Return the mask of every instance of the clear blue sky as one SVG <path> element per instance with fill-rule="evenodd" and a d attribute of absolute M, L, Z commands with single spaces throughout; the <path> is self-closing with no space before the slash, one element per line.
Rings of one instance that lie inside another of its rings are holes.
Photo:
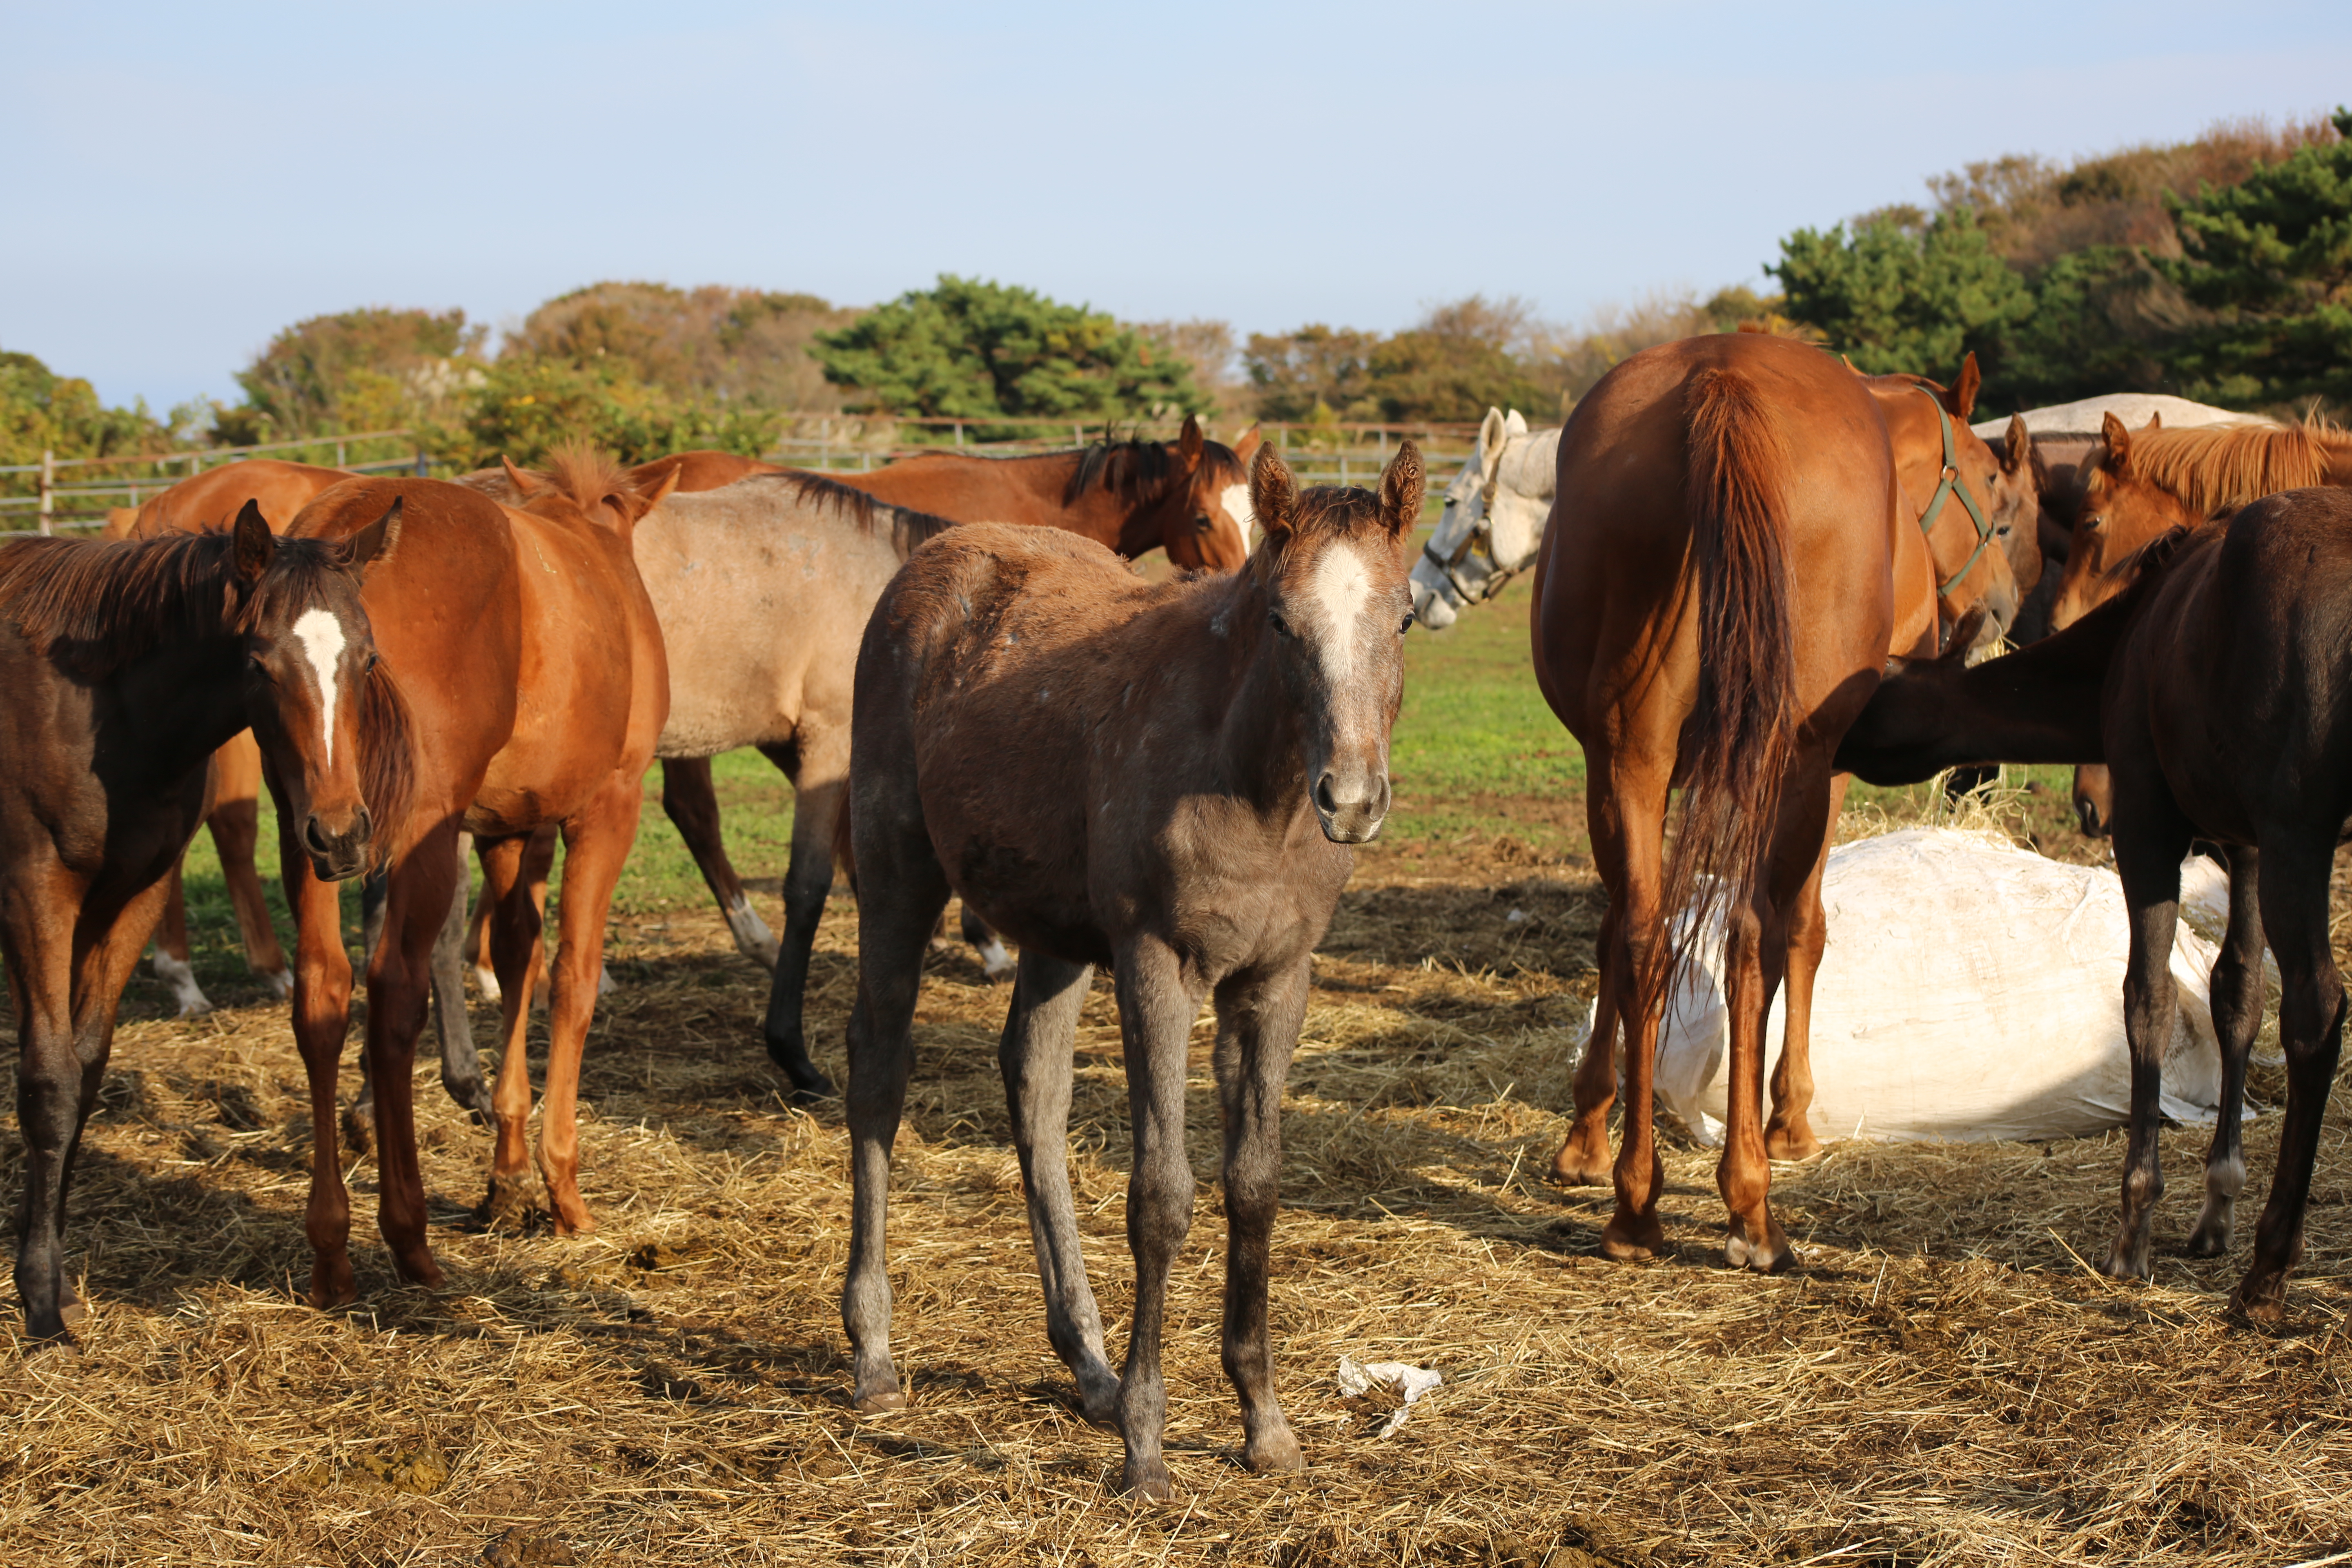
<path fill-rule="evenodd" d="M 2221 116 L 2305 114 L 2352 100 L 2352 5 L 1250 5 L 562 4 L 163 5 L 0 4 L 0 58 L 9 62 L 0 247 L 0 343 L 92 378 L 110 401 L 231 395 L 230 375 L 286 322 L 363 303 L 462 308 L 496 325 L 560 291 L 608 277 L 758 286 L 870 303 L 951 271 L 1022 283 L 1133 318 L 1221 316 L 1245 332 L 1318 320 L 1387 330 L 1464 293 L 1518 294 L 1563 321 L 1659 287 L 1753 281 L 1782 233 L 1921 195 L 1923 176 L 2010 150 L 2064 156 L 2189 135 Z"/>

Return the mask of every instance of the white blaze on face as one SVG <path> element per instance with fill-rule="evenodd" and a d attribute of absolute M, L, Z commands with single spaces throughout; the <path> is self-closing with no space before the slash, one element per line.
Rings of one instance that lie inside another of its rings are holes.
<path fill-rule="evenodd" d="M 1244 541 L 1245 551 L 1253 551 L 1256 543 L 1256 523 L 1251 503 L 1249 485 L 1244 482 L 1227 486 L 1220 494 L 1220 503 L 1225 514 L 1235 522 Z"/>
<path fill-rule="evenodd" d="M 294 637 L 301 643 L 321 694 L 325 763 L 331 767 L 335 714 L 338 701 L 338 668 L 340 656 L 346 645 L 345 634 L 337 617 L 321 608 L 306 611 L 293 625 Z"/>
<path fill-rule="evenodd" d="M 1374 580 L 1363 559 L 1351 548 L 1338 543 L 1326 550 L 1316 564 L 1301 605 L 1315 628 L 1315 644 L 1320 654 L 1328 675 L 1335 683 L 1346 681 L 1353 672 L 1359 646 L 1370 632 L 1365 622 Z"/>

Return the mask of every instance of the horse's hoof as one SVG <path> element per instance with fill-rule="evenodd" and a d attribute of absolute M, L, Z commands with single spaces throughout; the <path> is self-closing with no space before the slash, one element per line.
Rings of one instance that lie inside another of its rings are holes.
<path fill-rule="evenodd" d="M 2184 1246 L 2184 1253 L 2190 1258 L 2210 1258 L 2225 1255 L 2230 1249 L 2233 1226 L 2226 1223 L 2217 1225 L 2200 1224 L 2189 1237 Z"/>
<path fill-rule="evenodd" d="M 2149 1248 L 2145 1243 L 2131 1248 L 2118 1243 L 2100 1267 L 2100 1272 L 2109 1278 L 2119 1279 L 2150 1279 L 2154 1274 Z"/>
<path fill-rule="evenodd" d="M 2251 1270 L 2233 1289 L 2228 1306 L 2230 1314 L 2252 1323 L 2275 1327 L 2284 1321 L 2285 1277 L 2282 1274 L 2263 1276 Z"/>
<path fill-rule="evenodd" d="M 908 1408 L 908 1399 L 903 1391 L 893 1388 L 875 1393 L 858 1395 L 855 1402 L 856 1410 L 865 1414 L 875 1414 Z"/>
<path fill-rule="evenodd" d="M 289 970 L 280 969 L 276 971 L 259 973 L 257 977 L 277 999 L 289 999 L 293 991 L 293 977 Z"/>
<path fill-rule="evenodd" d="M 1300 1445 L 1292 1430 L 1286 1425 L 1276 1431 L 1246 1442 L 1243 1456 L 1245 1466 L 1255 1473 L 1295 1472 L 1305 1468 Z"/>
<path fill-rule="evenodd" d="M 1130 1461 L 1125 1468 L 1122 1480 L 1122 1489 L 1144 1500 L 1158 1503 L 1172 1502 L 1176 1495 L 1163 1461 L 1156 1459 L 1146 1466 L 1139 1466 Z"/>
<path fill-rule="evenodd" d="M 1778 1221 L 1768 1221 L 1766 1240 L 1759 1245 L 1750 1241 L 1744 1222 L 1735 1218 L 1730 1225 L 1725 1248 L 1725 1260 L 1729 1266 L 1768 1274 L 1782 1273 L 1793 1267 L 1798 1259 Z"/>
<path fill-rule="evenodd" d="M 1082 1416 L 1090 1425 L 1108 1429 L 1115 1429 L 1118 1423 L 1116 1405 L 1120 1387 L 1119 1378 L 1106 1370 L 1092 1378 L 1080 1376 L 1079 1386 Z"/>
<path fill-rule="evenodd" d="M 1627 1224 L 1613 1216 L 1604 1228 L 1601 1242 L 1601 1253 L 1611 1260 L 1624 1262 L 1648 1261 L 1664 1255 L 1668 1249 L 1662 1225 L 1654 1219 Z"/>
<path fill-rule="evenodd" d="M 345 1142 L 355 1156 L 363 1157 L 371 1156 L 374 1151 L 374 1132 L 372 1115 L 364 1113 L 358 1104 L 346 1108 L 341 1119 L 341 1128 Z"/>
<path fill-rule="evenodd" d="M 525 1233 L 530 1226 L 537 1210 L 530 1179 L 520 1174 L 492 1173 L 486 1196 L 475 1217 L 488 1230 L 515 1234 Z"/>
<path fill-rule="evenodd" d="M 1549 1179 L 1554 1184 L 1570 1187 L 1598 1187 L 1611 1185 L 1613 1178 L 1612 1168 L 1606 1161 L 1590 1162 L 1581 1157 L 1570 1158 L 1564 1152 L 1550 1166 Z"/>
<path fill-rule="evenodd" d="M 446 1288 L 446 1276 L 428 1249 L 421 1249 L 409 1256 L 394 1255 L 395 1270 L 404 1282 L 429 1289 L 438 1290 Z"/>
<path fill-rule="evenodd" d="M 1823 1152 L 1824 1144 L 1807 1128 L 1792 1131 L 1768 1130 L 1766 1136 L 1766 1152 L 1769 1159 L 1777 1162 L 1806 1162 L 1816 1158 Z"/>
<path fill-rule="evenodd" d="M 309 1298 L 314 1307 L 322 1310 L 346 1306 L 355 1302 L 358 1297 L 352 1270 L 347 1259 L 315 1263 Z"/>
<path fill-rule="evenodd" d="M 806 1106 L 839 1097 L 838 1089 L 832 1079 L 808 1059 L 805 1055 L 785 1042 L 771 1039 L 767 1043 L 768 1053 L 773 1065 L 785 1075 L 792 1084 L 791 1098 L 793 1104 Z"/>

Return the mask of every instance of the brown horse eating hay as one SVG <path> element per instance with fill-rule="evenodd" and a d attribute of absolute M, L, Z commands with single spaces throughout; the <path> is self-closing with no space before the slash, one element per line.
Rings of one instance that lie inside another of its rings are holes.
<path fill-rule="evenodd" d="M 1255 1470 L 1299 1468 L 1300 1447 L 1275 1397 L 1267 1323 L 1267 1254 L 1277 1200 L 1279 1100 L 1307 997 L 1309 955 L 1329 921 L 1356 844 L 1376 835 L 1389 805 L 1388 746 L 1403 685 L 1401 634 L 1412 617 L 1405 542 L 1418 520 L 1425 484 L 1418 450 L 1404 443 L 1377 493 L 1326 487 L 1299 493 L 1276 454 L 1258 454 L 1250 495 L 1265 542 L 1239 574 L 1147 585 L 1105 548 L 1054 531 L 982 525 L 952 530 L 912 557 L 877 605 L 858 657 L 849 798 L 860 918 L 859 988 L 848 1036 L 855 1210 L 844 1310 L 860 1409 L 905 1404 L 887 1343 L 891 1299 L 884 1254 L 889 1164 L 913 1057 L 910 1031 L 924 947 L 951 889 L 1022 944 L 1001 1056 L 1055 1350 L 1075 1374 L 1087 1417 L 1116 1420 L 1125 1444 L 1124 1486 L 1157 1498 L 1168 1495 L 1160 1352 L 1169 1272 L 1190 1226 L 1193 1181 L 1184 1145 L 1186 1057 L 1192 1024 L 1204 997 L 1216 1000 L 1215 1071 L 1224 1121 L 1223 1198 L 1229 1224 L 1222 1352 L 1244 1409 L 1244 1461 Z M 1114 968 L 1134 1129 L 1127 1227 L 1138 1278 L 1124 1375 L 1111 1373 L 1085 1268 L 1066 1164 L 1075 1024 L 1095 965 Z"/>
<path fill-rule="evenodd" d="M 1627 359 L 1580 402 L 1561 435 L 1554 510 L 1538 562 L 1532 651 L 1540 689 L 1586 750 L 1591 839 L 1609 900 L 1600 943 L 1601 975 L 1594 1031 L 1576 1082 L 1577 1120 L 1553 1167 L 1562 1181 L 1592 1182 L 1605 1167 L 1616 1028 L 1626 1033 L 1625 1127 L 1612 1177 L 1618 1203 L 1601 1246 L 1613 1258 L 1649 1258 L 1665 1249 L 1656 1208 L 1664 1174 L 1652 1133 L 1652 1075 L 1658 1025 L 1671 977 L 1717 910 L 1724 921 L 1732 1068 L 1719 1186 L 1730 1214 L 1727 1261 L 1769 1271 L 1793 1261 L 1784 1233 L 1769 1213 L 1768 1152 L 1809 1152 L 1807 1034 L 1812 979 L 1826 939 L 1820 883 L 1843 783 L 1830 765 L 1837 738 L 1870 695 L 1889 650 L 1934 650 L 1937 575 L 1898 479 L 1878 397 L 1837 360 L 1806 345 L 1760 334 L 1726 334 L 1666 344 Z M 1785 972 L 1790 991 L 1772 1129 L 1761 1124 L 1763 1025 Z M 1681 826 L 1670 851 L 1661 847 L 1670 787 L 1683 789 Z"/>
<path fill-rule="evenodd" d="M 2103 1267 L 2118 1278 L 2150 1274 L 2153 1206 L 2163 1192 L 2158 1141 L 2161 1072 L 2179 1008 L 2168 968 L 2178 918 L 2180 864 L 2197 837 L 2222 845 L 2230 864 L 2230 924 L 2211 980 L 2211 1013 L 2222 1056 L 2222 1101 L 2206 1163 L 2206 1201 L 2186 1249 L 2197 1257 L 2226 1252 L 2245 1172 L 2239 1133 L 2247 1058 L 2263 1011 L 2262 950 L 2266 937 L 2282 975 L 2281 1039 L 2288 1062 L 2288 1098 L 2274 1180 L 2233 1305 L 2257 1320 L 2281 1318 L 2287 1276 L 2298 1260 L 2318 1138 L 2341 1044 L 2345 1003 L 2330 936 L 2330 875 L 2352 808 L 2352 490 L 2312 488 L 2265 498 L 2222 524 L 2166 533 L 2137 554 L 2123 591 L 2049 638 L 1969 670 L 1953 658 L 1898 663 L 1838 747 L 1838 763 L 1877 783 L 1912 782 L 1960 760 L 2105 763 L 2112 775 L 2114 853 L 2132 924 L 2123 1009 L 2133 1064 L 2132 1108 L 2118 1233 Z"/>
<path fill-rule="evenodd" d="M 117 542 L 37 539 L 0 545 L 0 938 L 19 1030 L 18 1115 L 26 1143 L 16 1280 L 33 1337 L 62 1340 L 82 1309 L 65 1275 L 60 1235 L 80 1134 L 105 1072 L 121 993 L 159 912 L 165 879 L 205 816 L 207 763 L 217 747 L 249 726 L 285 788 L 289 857 L 338 879 L 356 874 L 376 849 L 375 819 L 397 812 L 408 742 L 398 700 L 378 670 L 361 578 L 396 552 L 397 510 L 379 509 L 347 543 L 278 541 L 250 501 L 229 531 Z"/>

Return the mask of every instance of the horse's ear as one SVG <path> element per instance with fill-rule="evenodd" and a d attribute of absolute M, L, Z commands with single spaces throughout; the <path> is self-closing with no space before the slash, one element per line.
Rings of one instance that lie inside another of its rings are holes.
<path fill-rule="evenodd" d="M 1964 423 L 1968 421 L 1974 408 L 1980 387 L 1981 376 L 1976 355 L 1971 350 L 1966 356 L 1958 378 L 1945 397 L 1946 405 L 1954 417 Z"/>
<path fill-rule="evenodd" d="M 2105 468 L 2118 476 L 2124 475 L 2128 467 L 2130 436 L 2125 426 L 2110 410 L 2103 415 L 2103 435 L 2106 448 Z"/>
<path fill-rule="evenodd" d="M 1188 414 L 1178 440 L 1178 455 L 1185 470 L 1189 472 L 1196 468 L 1204 448 L 1204 437 L 1196 416 Z"/>
<path fill-rule="evenodd" d="M 2162 428 L 2160 410 L 2152 410 L 2148 423 L 2143 428 L 2147 430 L 2157 430 Z"/>
<path fill-rule="evenodd" d="M 502 452 L 499 460 L 518 500 L 526 500 L 534 494 L 538 488 L 528 474 L 515 466 Z"/>
<path fill-rule="evenodd" d="M 638 492 L 644 499 L 643 511 L 647 512 L 659 505 L 677 490 L 682 473 L 682 465 L 671 464 L 662 474 L 658 482 L 648 491 L 639 485 Z"/>
<path fill-rule="evenodd" d="M 1296 484 L 1292 474 L 1274 447 L 1261 445 L 1252 467 L 1250 485 L 1251 509 L 1268 542 L 1286 538 L 1295 525 Z"/>
<path fill-rule="evenodd" d="M 2034 453 L 2031 434 L 2021 416 L 2013 414 L 2006 433 L 2003 467 L 2006 471 L 2013 475 L 2025 469 L 2032 464 Z"/>
<path fill-rule="evenodd" d="M 232 566 L 235 578 L 247 585 L 257 582 L 267 571 L 277 542 L 256 500 L 247 498 L 232 525 Z"/>
<path fill-rule="evenodd" d="M 374 522 L 351 538 L 349 560 L 363 577 L 372 565 L 391 562 L 394 555 L 401 529 L 403 498 L 395 497 L 387 511 Z"/>
<path fill-rule="evenodd" d="M 1483 479 L 1492 479 L 1496 472 L 1508 436 L 1507 425 L 1501 409 L 1490 405 L 1482 422 L 1479 433 L 1478 452 Z"/>
<path fill-rule="evenodd" d="M 1506 419 L 1506 434 L 1511 436 L 1523 436 L 1528 433 L 1528 425 L 1524 416 L 1515 407 L 1508 411 Z"/>
<path fill-rule="evenodd" d="M 1381 477 L 1380 496 L 1382 510 L 1391 534 L 1399 537 L 1410 531 L 1419 521 L 1425 497 L 1426 477 L 1421 453 L 1409 437 L 1403 441 Z"/>
<path fill-rule="evenodd" d="M 1233 447 L 1235 457 L 1245 468 L 1252 462 L 1255 453 L 1264 441 L 1258 425 L 1254 424 L 1237 438 Z"/>

